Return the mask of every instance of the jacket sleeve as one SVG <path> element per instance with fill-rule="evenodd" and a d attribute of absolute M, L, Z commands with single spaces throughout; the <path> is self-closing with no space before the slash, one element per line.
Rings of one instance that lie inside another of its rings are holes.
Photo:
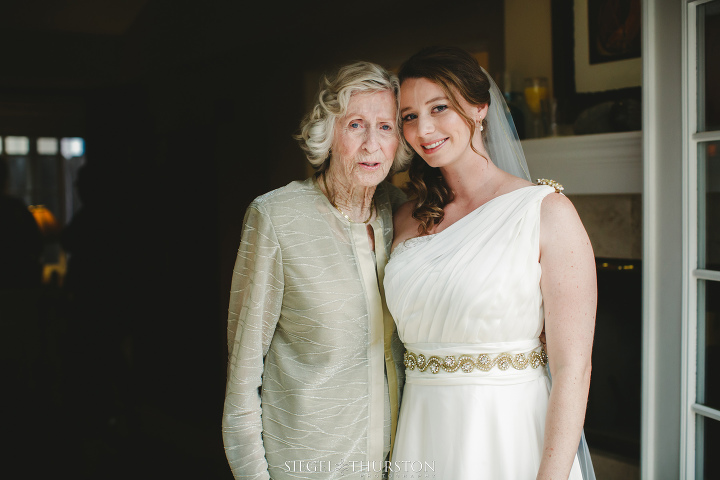
<path fill-rule="evenodd" d="M 269 479 L 268 468 L 262 438 L 261 403 L 260 393 L 265 356 L 270 346 L 281 310 L 284 284 L 281 251 L 272 222 L 260 203 L 253 202 L 246 212 L 241 240 L 233 273 L 228 316 L 228 345 L 229 355 L 222 427 L 224 447 L 229 464 L 236 479 Z"/>

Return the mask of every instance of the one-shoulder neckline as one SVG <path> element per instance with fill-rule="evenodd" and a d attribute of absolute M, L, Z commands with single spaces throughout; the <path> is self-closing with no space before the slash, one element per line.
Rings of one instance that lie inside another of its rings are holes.
<path fill-rule="evenodd" d="M 437 234 L 430 234 L 410 238 L 398 243 L 391 252 L 391 256 L 398 255 L 405 251 L 410 249 L 431 239 L 431 238 Z"/>
<path fill-rule="evenodd" d="M 531 184 L 494 197 L 476 208 L 447 227 L 439 232 L 433 233 L 434 234 L 422 235 L 408 238 L 399 243 L 395 248 L 402 243 L 412 240 L 420 238 L 437 236 L 451 229 L 456 225 L 484 208 L 488 205 L 499 199 L 515 193 L 532 187 L 543 186 L 543 185 Z"/>

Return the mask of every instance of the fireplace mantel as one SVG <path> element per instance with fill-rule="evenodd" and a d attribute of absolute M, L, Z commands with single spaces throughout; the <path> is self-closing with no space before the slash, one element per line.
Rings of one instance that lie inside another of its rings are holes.
<path fill-rule="evenodd" d="M 643 178 L 642 159 L 642 131 L 560 137 L 552 137 L 537 139 L 523 140 L 522 144 L 533 180 L 541 178 L 553 179 L 564 185 L 566 194 L 617 194 L 642 193 Z"/>

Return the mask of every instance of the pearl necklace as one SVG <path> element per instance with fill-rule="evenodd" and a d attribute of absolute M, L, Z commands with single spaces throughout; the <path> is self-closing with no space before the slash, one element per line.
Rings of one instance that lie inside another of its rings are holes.
<path fill-rule="evenodd" d="M 361 222 L 357 222 L 352 220 L 348 215 L 344 213 L 342 209 L 336 205 L 334 201 L 330 197 L 330 193 L 326 178 L 326 174 L 324 173 L 322 174 L 325 190 L 331 203 L 333 207 L 337 209 L 342 216 L 351 223 L 361 223 L 366 224 L 370 221 L 372 217 L 375 204 L 374 195 L 371 201 L 369 216 L 365 221 Z"/>

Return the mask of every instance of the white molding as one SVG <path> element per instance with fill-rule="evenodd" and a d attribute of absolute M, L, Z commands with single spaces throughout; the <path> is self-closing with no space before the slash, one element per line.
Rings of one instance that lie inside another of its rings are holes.
<path fill-rule="evenodd" d="M 533 139 L 521 141 L 533 180 L 540 178 L 554 179 L 564 186 L 566 194 L 608 194 L 643 193 L 642 131 Z"/>
<path fill-rule="evenodd" d="M 654 320 L 656 316 L 655 299 L 658 285 L 657 276 L 657 261 L 653 254 L 657 248 L 657 219 L 658 215 L 657 200 L 658 169 L 650 159 L 656 158 L 657 150 L 651 134 L 658 131 L 658 105 L 655 101 L 655 94 L 658 82 L 655 73 L 657 66 L 656 45 L 658 32 L 655 27 L 656 5 L 655 1 L 643 1 L 641 5 L 642 11 L 642 51 L 643 73 L 642 102 L 643 134 L 642 140 L 644 172 L 643 181 L 643 217 L 642 312 L 642 336 L 643 340 L 641 382 L 641 442 L 640 469 L 642 478 L 651 480 L 656 478 L 656 441 L 658 434 L 656 422 L 657 407 L 655 369 L 657 358 L 657 341 Z"/>
<path fill-rule="evenodd" d="M 683 10 L 687 0 L 644 0 L 642 6 L 643 85 L 642 89 L 643 129 L 643 310 L 641 457 L 641 478 L 651 480 L 670 478 L 686 479 L 686 473 L 681 470 L 682 436 L 683 353 L 682 340 L 684 335 L 682 320 L 685 295 L 683 284 L 685 257 L 683 252 L 684 208 L 687 204 L 683 182 L 688 174 L 683 167 L 684 109 L 682 62 L 685 57 L 683 38 Z"/>
<path fill-rule="evenodd" d="M 696 129 L 697 112 L 695 106 L 697 96 L 696 87 L 696 78 L 692 71 L 696 65 L 696 37 L 692 25 L 695 25 L 695 7 L 690 2 L 681 8 L 682 38 L 682 50 L 681 73 L 683 104 L 681 121 L 683 134 L 682 177 L 683 225 L 682 238 L 683 252 L 681 334 L 681 377 L 680 474 L 683 479 L 695 478 L 695 416 L 692 410 L 696 395 L 696 361 L 697 317 L 697 282 L 690 270 L 697 268 L 697 152 L 691 152 L 689 138 Z"/>

